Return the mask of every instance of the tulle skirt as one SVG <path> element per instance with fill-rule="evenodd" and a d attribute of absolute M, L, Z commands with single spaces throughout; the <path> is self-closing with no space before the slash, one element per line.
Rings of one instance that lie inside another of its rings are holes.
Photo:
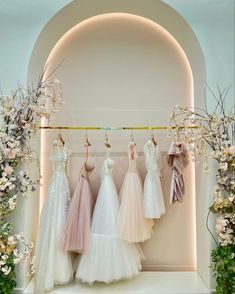
<path fill-rule="evenodd" d="M 135 244 L 129 244 L 121 239 L 117 236 L 113 236 L 96 234 L 91 233 L 91 244 L 90 248 L 87 252 L 82 255 L 76 274 L 76 279 L 81 281 L 86 282 L 91 284 L 96 281 L 101 282 L 110 283 L 118 280 L 131 278 L 137 275 L 141 269 L 141 261 L 140 263 L 141 254 Z"/>
<path fill-rule="evenodd" d="M 138 274 L 141 268 L 140 258 L 141 259 L 140 252 L 135 244 L 130 244 L 119 238 L 117 225 L 119 206 L 119 201 L 117 192 L 111 175 L 108 173 L 103 176 L 93 215 L 92 222 L 90 245 L 89 249 L 82 255 L 77 268 L 76 279 L 86 282 L 91 284 L 96 281 L 108 283 L 119 280 L 130 278 Z"/>
<path fill-rule="evenodd" d="M 54 172 L 49 190 L 48 197 L 41 213 L 40 222 L 40 229 L 37 247 L 36 250 L 36 268 L 35 289 L 34 293 L 40 294 L 53 289 L 55 284 L 66 284 L 73 279 L 72 259 L 69 253 L 63 251 L 61 244 L 61 240 L 67 215 L 67 209 L 69 198 L 69 189 L 66 176 L 64 172 Z"/>
<path fill-rule="evenodd" d="M 152 173 L 148 172 L 145 179 L 144 188 L 144 215 L 146 218 L 155 219 L 160 218 L 161 215 L 165 213 L 165 208 L 163 195 L 161 185 L 160 179 L 159 175 L 155 172 Z"/>
<path fill-rule="evenodd" d="M 79 181 L 74 192 L 72 199 L 68 216 L 65 228 L 64 239 L 63 246 L 65 251 L 71 251 L 79 253 L 82 253 L 88 250 L 90 241 L 91 219 L 92 209 L 93 211 L 94 199 L 91 190 L 89 182 L 86 178 L 80 175 Z"/>
<path fill-rule="evenodd" d="M 150 238 L 152 234 L 152 227 L 154 223 L 153 220 L 147 219 L 144 217 L 143 210 L 143 193 L 142 184 L 140 179 L 138 173 L 128 171 L 124 179 L 124 181 L 120 191 L 120 196 L 121 202 L 118 221 L 119 233 L 120 237 L 130 243 L 135 243 L 142 242 Z"/>

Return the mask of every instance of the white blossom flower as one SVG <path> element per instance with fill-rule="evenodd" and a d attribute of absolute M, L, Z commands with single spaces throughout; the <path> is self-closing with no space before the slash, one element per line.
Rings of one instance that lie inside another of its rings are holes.
<path fill-rule="evenodd" d="M 11 190 L 15 189 L 16 186 L 13 184 L 9 186 L 10 191 Z"/>
<path fill-rule="evenodd" d="M 19 173 L 19 175 L 23 176 L 27 173 L 23 170 L 21 170 Z"/>
<path fill-rule="evenodd" d="M 4 274 L 4 275 L 8 275 L 10 273 L 11 269 L 11 267 L 8 267 L 6 264 L 5 266 L 1 268 L 1 269 Z"/>
<path fill-rule="evenodd" d="M 208 174 L 211 172 L 211 168 L 210 170 L 209 166 L 207 162 L 204 162 L 203 165 L 204 172 Z"/>
<path fill-rule="evenodd" d="M 228 168 L 228 163 L 227 162 L 223 162 L 219 164 L 219 168 L 224 171 L 226 171 Z"/>
<path fill-rule="evenodd" d="M 16 234 L 15 236 L 17 240 L 23 239 L 22 238 L 22 233 L 20 234 Z"/>

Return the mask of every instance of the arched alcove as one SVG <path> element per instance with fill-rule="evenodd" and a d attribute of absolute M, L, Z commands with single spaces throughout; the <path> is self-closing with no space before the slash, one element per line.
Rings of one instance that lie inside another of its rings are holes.
<path fill-rule="evenodd" d="M 199 106 L 203 103 L 205 67 L 202 51 L 194 34 L 183 18 L 167 5 L 160 1 L 128 1 L 107 1 L 103 0 L 96 3 L 89 1 L 74 1 L 53 17 L 40 34 L 33 51 L 29 67 L 29 81 L 35 80 L 47 60 L 50 60 L 49 71 L 60 61 L 64 60 L 55 75 L 64 82 L 64 98 L 67 104 L 60 113 L 56 115 L 53 123 L 77 125 L 104 125 L 108 126 L 137 125 L 152 125 L 167 124 L 170 112 L 175 104 L 181 104 L 193 106 L 193 102 Z M 174 246 L 173 240 L 167 237 L 173 235 L 177 226 L 177 220 L 181 219 L 182 230 L 181 241 L 177 246 L 190 244 L 191 250 L 186 250 L 185 258 L 180 255 L 182 270 L 197 270 L 209 287 L 210 283 L 209 258 L 209 239 L 204 224 L 208 201 L 202 192 L 205 187 L 200 175 L 200 167 L 195 168 L 191 165 L 188 169 L 186 178 L 190 183 L 186 194 L 187 198 L 183 206 L 169 207 L 168 224 L 176 221 L 175 226 L 166 232 L 167 227 L 158 222 L 158 234 L 154 235 L 153 239 L 145 244 L 144 248 L 147 258 L 146 269 L 154 270 L 158 269 L 163 270 L 163 264 L 157 267 L 158 262 L 164 260 L 160 250 L 165 248 L 163 243 Z M 129 134 L 121 134 L 113 133 L 109 135 L 113 143 L 113 152 L 121 168 L 115 175 L 118 188 L 126 168 L 125 155 Z M 84 134 L 77 135 L 65 134 L 75 153 L 72 164 L 72 171 L 79 167 L 82 154 L 81 142 Z M 93 144 L 94 158 L 99 166 L 102 160 L 102 143 L 103 134 L 90 133 Z M 51 142 L 55 134 L 44 132 L 42 156 L 47 156 L 49 151 L 49 144 L 44 142 Z M 166 270 L 181 270 L 171 265 L 176 261 L 170 253 L 171 246 L 168 246 L 170 257 L 166 263 Z M 162 144 L 163 157 L 169 143 L 165 138 L 165 134 L 158 132 L 158 137 Z M 147 137 L 146 133 L 138 133 L 135 138 L 140 149 Z M 164 175 L 165 181 L 165 187 L 169 186 L 169 171 L 165 165 Z M 157 245 L 165 235 L 166 238 L 155 255 L 153 244 Z M 97 191 L 99 183 L 98 171 L 93 178 L 95 191 Z M 71 176 L 72 189 L 75 183 L 78 171 Z M 189 220 L 186 224 L 184 215 L 189 210 Z M 48 182 L 44 181 L 44 190 L 40 191 L 44 196 Z M 44 171 L 50 172 L 48 165 L 44 165 Z M 143 158 L 140 158 L 140 167 L 144 166 Z M 164 188 L 167 202 L 168 189 Z M 140 86 L 140 79 L 143 83 L 143 87 Z M 153 263 L 149 262 L 154 255 Z M 191 234 L 183 234 L 191 230 Z M 172 71 L 169 70 L 172 62 Z M 194 190 L 195 180 L 197 184 Z"/>
<path fill-rule="evenodd" d="M 60 112 L 56 113 L 53 120 L 53 125 L 108 126 L 132 126 L 167 125 L 174 104 L 193 106 L 193 79 L 190 65 L 184 52 L 177 42 L 165 29 L 148 19 L 130 14 L 122 13 L 113 13 L 96 16 L 88 19 L 75 26 L 60 39 L 49 55 L 46 75 L 51 72 L 58 64 L 62 64 L 56 71 L 55 76 L 62 81 L 65 104 Z M 154 236 L 142 246 L 146 257 L 143 269 L 176 271 L 175 270 L 196 270 L 195 217 L 195 186 L 193 166 L 188 167 L 184 180 L 188 183 L 184 204 L 169 205 L 170 171 L 166 164 L 166 152 L 170 144 L 165 131 L 161 131 L 156 134 L 161 149 L 164 164 L 162 181 L 167 209 L 166 215 L 157 222 Z M 127 146 L 129 139 L 129 132 L 110 131 L 109 136 L 112 143 L 111 156 L 117 161 L 117 166 L 114 172 L 114 180 L 119 191 L 127 166 Z M 71 191 L 73 191 L 84 156 L 82 143 L 85 132 L 63 132 L 67 142 L 73 151 L 70 175 Z M 105 155 L 103 141 L 104 132 L 89 131 L 88 134 L 92 142 L 91 153 L 91 160 L 95 162 L 96 168 L 91 177 L 91 184 L 97 196 L 100 183 L 99 175 Z M 51 166 L 48 160 L 52 143 L 57 133 L 50 131 L 42 131 L 41 157 L 43 185 L 41 191 L 42 204 L 47 193 L 51 171 Z M 149 136 L 149 131 L 134 132 L 137 149 L 140 155 L 139 162 L 139 168 L 144 181 L 146 172 L 142 150 L 145 143 Z M 177 238 L 174 237 L 174 232 L 180 227 Z M 185 215 L 188 215 L 188 223 L 185 227 Z"/>

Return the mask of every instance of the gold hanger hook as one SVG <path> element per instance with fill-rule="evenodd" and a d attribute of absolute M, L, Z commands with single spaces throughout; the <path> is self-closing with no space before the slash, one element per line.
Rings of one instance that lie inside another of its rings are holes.
<path fill-rule="evenodd" d="M 59 130 L 57 138 L 58 141 L 59 139 L 64 146 L 65 143 L 64 138 L 63 138 L 61 130 Z"/>
<path fill-rule="evenodd" d="M 130 140 L 132 142 L 134 142 L 133 129 L 131 129 Z"/>
<path fill-rule="evenodd" d="M 149 128 L 150 132 L 150 135 L 151 139 L 155 146 L 157 145 L 157 140 L 155 138 L 153 130 L 150 126 Z"/>
<path fill-rule="evenodd" d="M 91 144 L 88 138 L 88 132 L 86 128 L 85 137 L 84 142 L 85 140 L 84 145 L 84 147 L 90 147 L 91 145 Z"/>
<path fill-rule="evenodd" d="M 105 140 L 104 144 L 106 148 L 111 148 L 111 144 L 109 142 L 108 132 L 106 128 L 105 135 Z"/>

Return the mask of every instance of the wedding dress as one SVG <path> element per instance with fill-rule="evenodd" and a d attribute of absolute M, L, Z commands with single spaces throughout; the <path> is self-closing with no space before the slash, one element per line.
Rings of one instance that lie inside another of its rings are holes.
<path fill-rule="evenodd" d="M 107 158 L 104 162 L 101 172 L 101 184 L 93 214 L 92 222 L 90 246 L 86 252 L 82 255 L 76 271 L 76 278 L 84 282 L 92 283 L 96 281 L 108 283 L 118 280 L 130 278 L 138 274 L 141 268 L 140 258 L 140 253 L 135 244 L 129 244 L 119 238 L 117 223 L 119 207 L 119 201 L 116 189 L 112 176 L 112 170 L 115 164 L 113 160 Z"/>
<path fill-rule="evenodd" d="M 150 238 L 152 233 L 153 220 L 145 218 L 143 208 L 143 191 L 142 184 L 137 168 L 137 154 L 134 142 L 130 142 L 128 150 L 129 162 L 129 167 L 124 179 L 120 192 L 120 196 L 121 202 L 118 221 L 119 229 L 119 234 L 122 239 L 127 241 L 130 243 L 135 243 L 142 242 Z"/>
<path fill-rule="evenodd" d="M 65 143 L 65 145 L 61 147 L 57 139 L 53 144 L 53 148 L 50 159 L 53 163 L 53 173 L 48 192 L 48 196 L 41 213 L 40 220 L 40 227 L 36 257 L 36 264 L 35 287 L 34 294 L 40 294 L 52 290 L 56 284 L 65 284 L 69 282 L 73 279 L 73 274 L 71 258 L 69 253 L 63 251 L 61 241 L 67 214 L 68 207 L 70 199 L 69 187 L 65 171 L 65 167 L 68 156 L 68 150 Z"/>
<path fill-rule="evenodd" d="M 94 203 L 94 198 L 91 191 L 89 180 L 89 175 L 93 170 L 95 165 L 84 162 L 83 166 L 82 166 L 78 182 L 73 195 L 67 220 L 65 228 L 64 245 L 64 251 L 71 251 L 79 253 L 85 252 L 89 247 L 90 235 L 91 221 L 91 217 L 93 209 Z"/>
<path fill-rule="evenodd" d="M 160 218 L 161 215 L 165 213 L 165 208 L 164 201 L 161 184 L 160 180 L 162 165 L 161 157 L 158 144 L 157 143 L 156 147 L 152 140 L 148 140 L 144 146 L 144 150 L 147 173 L 144 183 L 144 217 L 149 218 L 155 219 Z"/>

